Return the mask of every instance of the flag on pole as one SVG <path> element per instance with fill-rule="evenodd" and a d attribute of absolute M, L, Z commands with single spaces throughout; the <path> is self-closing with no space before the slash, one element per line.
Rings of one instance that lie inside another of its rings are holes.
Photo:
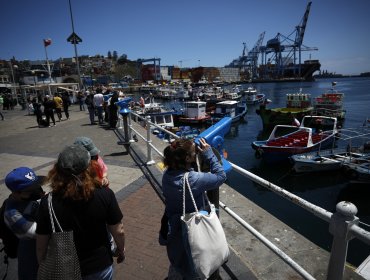
<path fill-rule="evenodd" d="M 49 46 L 52 42 L 50 38 L 42 40 L 44 41 L 44 47 L 45 47 Z"/>

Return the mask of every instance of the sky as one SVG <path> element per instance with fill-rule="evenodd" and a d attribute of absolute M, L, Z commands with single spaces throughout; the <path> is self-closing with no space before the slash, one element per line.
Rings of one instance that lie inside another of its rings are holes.
<path fill-rule="evenodd" d="M 77 45 L 78 55 L 107 55 L 109 51 L 117 51 L 118 55 L 126 54 L 129 60 L 161 58 L 161 65 L 177 65 L 181 67 L 189 67 L 206 66 L 223 67 L 242 54 L 244 41 L 248 50 L 254 46 L 260 34 L 265 31 L 264 44 L 279 33 L 289 36 L 301 22 L 308 2 L 304 0 L 191 0 L 184 1 L 168 0 L 103 0 L 70 0 L 75 32 L 84 41 Z M 312 0 L 312 3 L 303 42 L 306 47 L 317 47 L 319 51 L 310 51 L 302 52 L 302 60 L 311 58 L 321 60 L 321 70 L 343 74 L 357 74 L 370 71 L 370 0 Z M 49 60 L 74 56 L 74 46 L 66 40 L 72 32 L 71 18 L 68 0 L 1 0 L 2 15 L 0 21 L 2 27 L 0 45 L 0 59 L 8 60 L 14 56 L 18 60 L 43 60 L 46 55 L 42 39 L 51 38 L 52 44 L 46 48 Z"/>

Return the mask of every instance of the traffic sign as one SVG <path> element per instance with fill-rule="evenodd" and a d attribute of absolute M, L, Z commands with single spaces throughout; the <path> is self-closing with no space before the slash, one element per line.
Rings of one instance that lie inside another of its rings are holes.
<path fill-rule="evenodd" d="M 82 42 L 82 40 L 77 34 L 73 32 L 67 39 L 67 41 L 72 43 L 73 44 L 77 44 L 81 42 Z"/>

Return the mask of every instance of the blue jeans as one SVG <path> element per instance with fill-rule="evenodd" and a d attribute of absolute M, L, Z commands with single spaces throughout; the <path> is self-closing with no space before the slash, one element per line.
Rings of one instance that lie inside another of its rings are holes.
<path fill-rule="evenodd" d="M 85 276 L 82 277 L 83 280 L 112 280 L 113 278 L 113 267 L 112 265 L 99 272 Z"/>

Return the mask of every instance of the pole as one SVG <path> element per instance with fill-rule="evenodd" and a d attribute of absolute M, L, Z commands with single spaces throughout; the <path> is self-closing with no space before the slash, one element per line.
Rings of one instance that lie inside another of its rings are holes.
<path fill-rule="evenodd" d="M 49 78 L 48 90 L 50 97 L 51 95 L 51 89 L 50 85 L 52 81 L 51 78 L 51 73 L 50 66 L 47 53 L 47 47 L 44 43 L 44 46 L 46 58 L 47 67 Z M 44 84 L 44 79 L 43 82 Z"/>
<path fill-rule="evenodd" d="M 13 91 L 12 89 L 12 94 L 16 96 L 15 97 L 18 105 L 18 99 L 17 90 L 16 86 L 14 73 L 13 66 L 11 61 L 9 61 L 10 66 L 11 70 L 12 80 L 12 85 L 13 83 L 12 87 Z"/>
<path fill-rule="evenodd" d="M 77 39 L 73 40 L 74 49 L 75 53 L 76 63 L 78 77 L 79 81 L 79 86 L 81 90 L 82 87 L 82 83 L 81 79 L 79 63 L 77 49 L 76 42 L 77 44 L 76 40 Z M 69 0 L 69 6 L 71 21 L 72 26 L 72 30 L 73 34 L 75 33 L 74 28 L 73 16 L 72 12 L 71 1 Z"/>

